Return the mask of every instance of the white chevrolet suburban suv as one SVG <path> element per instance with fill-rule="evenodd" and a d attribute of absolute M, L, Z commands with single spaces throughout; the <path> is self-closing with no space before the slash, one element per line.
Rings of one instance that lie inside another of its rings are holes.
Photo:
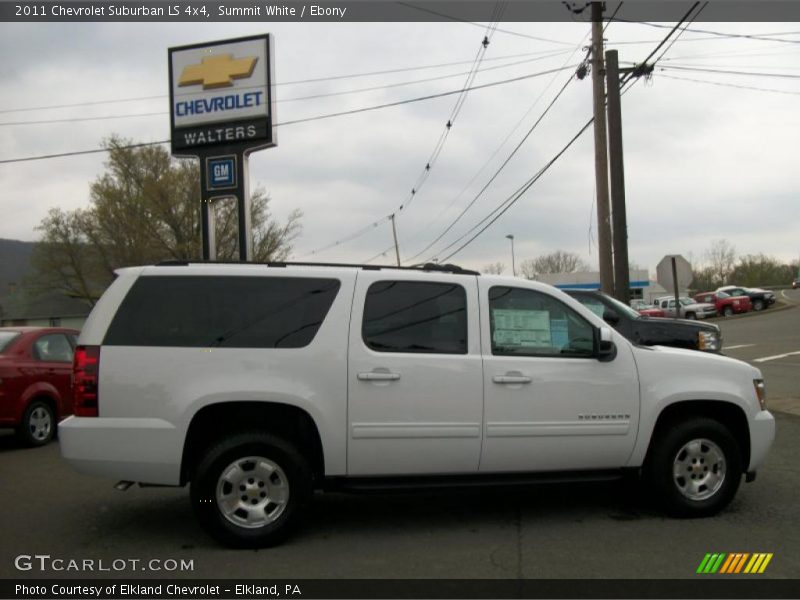
<path fill-rule="evenodd" d="M 191 483 L 191 500 L 198 519 L 209 533 L 228 546 L 268 546 L 282 540 L 314 490 L 520 482 L 640 473 L 669 515 L 704 516 L 716 513 L 731 501 L 744 474 L 752 481 L 774 438 L 774 419 L 766 409 L 761 371 L 728 357 L 673 348 L 636 346 L 608 327 L 591 311 L 554 287 L 521 279 L 481 275 L 450 266 L 401 268 L 344 265 L 165 263 L 159 265 L 124 269 L 96 305 L 80 335 L 73 375 L 75 415 L 59 424 L 62 455 L 80 472 L 121 480 L 121 489 L 134 483 L 175 486 Z"/>

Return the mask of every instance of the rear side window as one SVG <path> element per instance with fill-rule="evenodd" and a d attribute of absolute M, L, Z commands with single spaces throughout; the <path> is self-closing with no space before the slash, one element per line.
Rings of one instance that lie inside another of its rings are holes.
<path fill-rule="evenodd" d="M 311 278 L 213 276 L 144 276 L 136 281 L 122 303 L 109 328 L 104 341 L 104 345 L 182 347 L 284 348 L 301 348 L 311 343 L 329 310 L 340 288 L 340 281 L 333 279 Z"/>
<path fill-rule="evenodd" d="M 466 293 L 463 287 L 457 284 L 397 281 L 385 281 L 371 284 L 366 296 L 362 334 L 364 341 L 370 349 L 380 352 L 467 354 L 467 328 Z"/>
<path fill-rule="evenodd" d="M 16 338 L 20 335 L 18 332 L 8 331 L 0 331 L 0 353 L 4 352 Z"/>

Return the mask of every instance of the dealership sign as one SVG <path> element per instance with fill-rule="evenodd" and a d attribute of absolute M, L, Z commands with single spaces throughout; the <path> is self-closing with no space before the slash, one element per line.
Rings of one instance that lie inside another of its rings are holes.
<path fill-rule="evenodd" d="M 237 145 L 245 146 L 249 151 L 274 146 L 277 142 L 274 127 L 273 59 L 272 38 L 269 34 L 169 49 L 170 102 L 171 108 L 172 153 L 176 155 L 195 156 L 207 153 L 209 147 Z"/>

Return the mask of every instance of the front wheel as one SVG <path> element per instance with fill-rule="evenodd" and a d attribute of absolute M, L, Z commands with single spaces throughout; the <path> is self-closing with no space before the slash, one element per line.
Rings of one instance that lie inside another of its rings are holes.
<path fill-rule="evenodd" d="M 734 312 L 732 308 L 733 307 L 727 306 L 723 308 L 723 315 L 726 317 L 733 316 Z"/>
<path fill-rule="evenodd" d="M 669 515 L 680 517 L 702 517 L 714 515 L 727 506 L 733 498 L 739 486 L 743 469 L 739 445 L 726 426 L 715 420 L 698 417 L 677 423 L 662 431 L 653 442 L 654 446 L 645 471 L 655 498 Z"/>
<path fill-rule="evenodd" d="M 686 314 L 686 319 L 693 320 L 697 319 L 695 313 L 691 312 L 690 312 Z"/>
<path fill-rule="evenodd" d="M 250 548 L 271 546 L 283 541 L 296 521 L 299 511 L 310 497 L 312 489 L 311 470 L 306 460 L 292 444 L 281 438 L 266 433 L 241 433 L 225 439 L 209 449 L 198 465 L 191 483 L 191 499 L 196 516 L 205 530 L 218 541 L 231 547 Z"/>

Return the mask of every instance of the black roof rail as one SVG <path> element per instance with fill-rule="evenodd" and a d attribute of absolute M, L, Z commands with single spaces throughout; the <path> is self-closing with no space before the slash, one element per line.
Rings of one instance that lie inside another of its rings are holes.
<path fill-rule="evenodd" d="M 295 262 L 289 261 L 257 262 L 223 261 L 211 260 L 166 260 L 158 263 L 154 266 L 188 266 L 194 264 L 221 264 L 244 265 L 255 265 L 282 268 L 289 266 L 301 266 L 340 267 L 359 268 L 365 270 L 378 270 L 389 269 L 398 270 L 443 272 L 479 276 L 479 272 L 465 269 L 453 264 L 426 263 L 410 266 L 376 265 L 352 263 Z"/>

